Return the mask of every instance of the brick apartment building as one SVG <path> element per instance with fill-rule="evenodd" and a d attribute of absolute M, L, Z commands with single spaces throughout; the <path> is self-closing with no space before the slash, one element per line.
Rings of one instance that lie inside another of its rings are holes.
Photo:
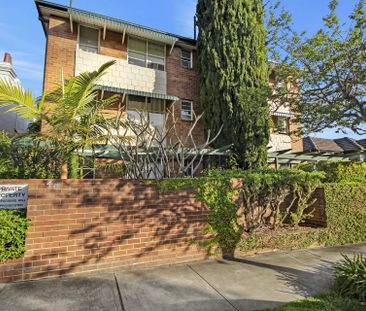
<path fill-rule="evenodd" d="M 100 81 L 101 90 L 107 93 L 120 94 L 128 113 L 134 114 L 135 109 L 148 112 L 153 126 L 162 126 L 166 109 L 174 104 L 177 120 L 177 126 L 183 137 L 187 134 L 194 117 L 193 111 L 197 114 L 202 112 L 200 103 L 197 64 L 196 40 L 168 33 L 109 17 L 40 0 L 35 0 L 40 20 L 47 38 L 46 55 L 44 77 L 44 89 L 46 93 L 52 91 L 53 87 L 61 82 L 62 76 L 66 79 L 86 71 L 91 71 L 95 70 L 108 61 L 115 59 L 116 63 Z M 271 135 L 270 151 L 290 150 L 298 149 L 301 144 L 297 138 L 289 135 L 297 126 L 293 121 L 293 116 L 288 107 L 282 107 L 272 114 L 275 127 Z M 200 140 L 204 140 L 204 128 L 201 122 L 195 129 L 194 135 Z"/>

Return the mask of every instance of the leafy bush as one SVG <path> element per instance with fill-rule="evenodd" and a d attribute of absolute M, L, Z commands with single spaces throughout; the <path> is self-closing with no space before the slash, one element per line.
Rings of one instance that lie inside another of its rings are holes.
<path fill-rule="evenodd" d="M 264 311 L 365 311 L 365 306 L 357 300 L 341 297 L 337 294 L 333 292 L 314 297 L 312 297 L 302 300 L 292 302 L 288 304 L 271 309 L 261 310 Z"/>
<path fill-rule="evenodd" d="M 311 198 L 314 191 L 321 183 L 322 174 L 315 172 L 307 172 L 295 170 L 241 170 L 237 169 L 231 170 L 214 169 L 206 172 L 204 178 L 192 179 L 177 179 L 160 181 L 157 186 L 164 191 L 186 187 L 190 184 L 195 190 L 197 198 L 210 209 L 209 222 L 205 232 L 211 232 L 211 238 L 204 241 L 202 245 L 210 247 L 215 244 L 219 246 L 225 258 L 232 258 L 243 233 L 252 234 L 255 230 L 266 228 L 270 230 L 276 230 L 289 222 L 292 226 L 297 226 L 312 213 L 305 211 L 315 203 Z"/>
<path fill-rule="evenodd" d="M 55 148 L 48 146 L 44 141 L 36 139 L 23 139 L 19 136 L 10 137 L 5 132 L 0 132 L 0 179 L 6 179 L 17 178 L 21 179 L 38 178 L 59 178 L 60 174 L 61 161 L 60 157 Z"/>
<path fill-rule="evenodd" d="M 352 260 L 347 256 L 343 255 L 344 259 L 335 266 L 335 279 L 334 288 L 337 293 L 345 297 L 358 299 L 362 302 L 366 302 L 366 259 L 360 254 L 355 254 Z"/>
<path fill-rule="evenodd" d="M 324 182 L 328 183 L 351 182 L 359 182 L 363 183 L 366 182 L 366 162 L 350 161 L 329 161 L 327 162 L 319 162 L 315 164 L 311 163 L 302 164 L 297 167 L 300 169 L 306 171 L 315 171 L 313 170 L 321 171 L 325 173 L 325 178 Z"/>
<path fill-rule="evenodd" d="M 366 241 L 366 189 L 364 184 L 356 183 L 343 183 L 339 184 L 324 184 L 326 205 L 327 226 L 325 229 L 306 232 L 299 232 L 295 233 L 289 232 L 282 232 L 273 235 L 263 234 L 253 234 L 252 236 L 243 238 L 239 245 L 239 249 L 244 252 L 252 251 L 269 248 L 274 249 L 288 249 L 305 248 L 314 245 L 320 245 L 331 246 L 348 244 L 361 243 Z"/>
<path fill-rule="evenodd" d="M 324 236 L 322 242 L 327 245 L 337 245 L 358 243 L 366 241 L 366 188 L 364 184 L 350 183 L 345 183 L 343 184 L 328 184 L 324 185 L 326 202 L 327 231 L 327 235 Z"/>
<path fill-rule="evenodd" d="M 12 259 L 21 257 L 25 251 L 25 241 L 26 233 L 29 225 L 29 221 L 26 218 L 23 213 L 19 211 L 5 210 L 0 210 L 0 262 L 4 261 L 8 259 Z"/>

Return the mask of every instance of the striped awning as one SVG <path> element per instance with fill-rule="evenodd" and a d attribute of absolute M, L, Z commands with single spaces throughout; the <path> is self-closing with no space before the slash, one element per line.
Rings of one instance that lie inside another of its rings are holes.
<path fill-rule="evenodd" d="M 289 118 L 293 119 L 294 117 L 295 119 L 295 115 L 292 113 L 284 112 L 274 111 L 276 112 L 271 112 L 271 115 L 274 116 Z"/>
<path fill-rule="evenodd" d="M 100 28 L 106 27 L 109 31 L 110 30 L 122 33 L 125 31 L 128 34 L 137 36 L 152 40 L 154 40 L 168 44 L 173 45 L 179 39 L 169 34 L 158 30 L 157 30 L 139 25 L 137 24 L 131 23 L 114 18 L 78 9 L 72 8 L 68 8 L 68 13 L 72 16 L 72 20 L 76 22 Z"/>
<path fill-rule="evenodd" d="M 108 92 L 123 94 L 133 95 L 145 97 L 161 99 L 169 100 L 174 101 L 178 101 L 180 97 L 159 93 L 154 93 L 141 91 L 129 89 L 106 86 L 98 85 L 98 89 Z"/>

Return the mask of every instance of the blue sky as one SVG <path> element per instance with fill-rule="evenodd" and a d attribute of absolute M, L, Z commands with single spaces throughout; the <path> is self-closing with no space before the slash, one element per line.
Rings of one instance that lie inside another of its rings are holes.
<path fill-rule="evenodd" d="M 16 71 L 25 88 L 32 90 L 36 95 L 40 95 L 42 90 L 45 43 L 45 38 L 33 0 L 13 0 L 9 1 L 1 0 L 0 5 L 0 58 L 5 52 L 9 52 L 13 55 L 13 59 Z M 193 17 L 197 0 L 135 0 L 131 1 L 123 0 L 73 0 L 73 6 L 107 15 L 189 37 L 193 37 Z M 327 12 L 328 0 L 283 0 L 283 5 L 293 14 L 294 25 L 297 30 L 305 30 L 311 33 L 317 30 L 322 22 L 322 18 Z M 348 17 L 357 0 L 340 0 L 339 15 L 343 18 Z M 345 134 L 337 134 L 330 130 L 316 136 L 329 137 L 343 137 Z M 68 5 L 70 0 L 55 0 L 51 2 Z"/>

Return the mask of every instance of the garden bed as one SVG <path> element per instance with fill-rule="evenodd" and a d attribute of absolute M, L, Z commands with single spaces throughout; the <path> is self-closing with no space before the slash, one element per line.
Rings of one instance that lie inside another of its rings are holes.
<path fill-rule="evenodd" d="M 325 242 L 321 242 L 321 238 L 327 230 L 323 228 L 303 227 L 301 226 L 297 228 L 289 227 L 280 228 L 276 231 L 270 230 L 259 230 L 253 235 L 243 237 L 238 248 L 238 255 L 251 255 L 268 252 L 271 252 L 279 250 L 289 250 L 324 246 Z"/>

